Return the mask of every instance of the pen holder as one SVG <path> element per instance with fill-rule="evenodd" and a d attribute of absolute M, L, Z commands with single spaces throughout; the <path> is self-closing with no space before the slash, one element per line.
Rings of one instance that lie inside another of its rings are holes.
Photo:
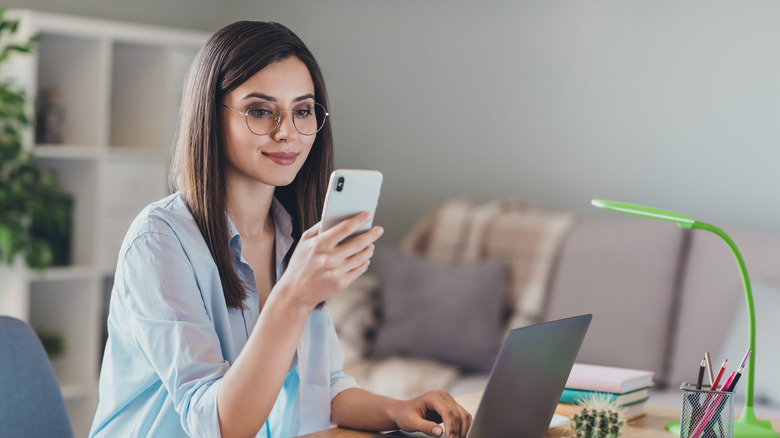
<path fill-rule="evenodd" d="M 684 383 L 680 388 L 682 392 L 681 426 L 680 433 L 680 438 L 733 438 L 734 409 L 733 392 L 712 391 L 703 389 L 697 390 L 694 385 Z"/>

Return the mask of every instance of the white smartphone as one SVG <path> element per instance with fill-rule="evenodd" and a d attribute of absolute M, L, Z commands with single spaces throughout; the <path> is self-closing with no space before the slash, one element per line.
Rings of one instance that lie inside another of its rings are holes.
<path fill-rule="evenodd" d="M 320 233 L 326 230 L 346 219 L 364 211 L 374 214 L 378 203 L 383 176 L 379 171 L 371 170 L 340 169 L 332 172 L 326 197 L 320 227 Z M 370 229 L 374 220 L 354 232 L 350 237 Z"/>

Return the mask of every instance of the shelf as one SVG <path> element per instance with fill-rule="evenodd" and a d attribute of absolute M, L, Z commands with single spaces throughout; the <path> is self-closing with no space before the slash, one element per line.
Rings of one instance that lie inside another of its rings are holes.
<path fill-rule="evenodd" d="M 97 403 L 99 369 L 105 344 L 107 314 L 117 255 L 129 224 L 146 205 L 167 195 L 167 163 L 174 135 L 184 76 L 192 60 L 209 35 L 196 32 L 18 9 L 8 11 L 7 17 L 20 18 L 19 37 L 41 34 L 37 52 L 30 55 L 12 57 L 4 67 L 1 77 L 11 79 L 31 97 L 30 111 L 46 97 L 54 110 L 49 115 L 50 129 L 36 137 L 33 127 L 25 134 L 24 148 L 32 153 L 42 169 L 54 172 L 61 186 L 73 199 L 71 265 L 50 268 L 41 273 L 22 267 L 0 267 L 0 312 L 12 314 L 26 321 L 37 330 L 59 334 L 66 340 L 65 352 L 51 363 L 61 386 L 75 435 L 87 436 Z"/>
<path fill-rule="evenodd" d="M 111 146 L 107 153 L 107 157 L 112 160 L 125 159 L 137 161 L 140 160 L 146 160 L 159 161 L 160 159 L 167 160 L 168 153 L 167 149 L 159 148 L 150 148 L 139 145 L 132 146 Z"/>
<path fill-rule="evenodd" d="M 79 145 L 48 145 L 42 144 L 34 146 L 34 154 L 36 158 L 43 159 L 85 160 L 94 160 L 98 158 L 99 152 L 95 147 Z"/>
<path fill-rule="evenodd" d="M 82 266 L 77 266 L 50 267 L 42 273 L 37 273 L 33 271 L 31 275 L 31 281 L 37 283 L 66 281 L 77 280 L 88 280 L 96 278 L 100 275 L 98 270 L 95 266 L 80 265 Z"/>

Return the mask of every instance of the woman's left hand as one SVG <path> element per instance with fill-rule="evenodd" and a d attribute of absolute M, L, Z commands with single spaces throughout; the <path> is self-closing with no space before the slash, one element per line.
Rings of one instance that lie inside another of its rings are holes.
<path fill-rule="evenodd" d="M 460 438 L 465 437 L 471 424 L 472 416 L 461 406 L 455 400 L 446 390 L 428 392 L 416 398 L 401 402 L 393 417 L 399 429 L 406 431 L 420 431 L 434 437 L 439 437 L 446 431 L 446 438 Z M 444 431 L 442 429 L 439 423 L 443 423 Z"/>

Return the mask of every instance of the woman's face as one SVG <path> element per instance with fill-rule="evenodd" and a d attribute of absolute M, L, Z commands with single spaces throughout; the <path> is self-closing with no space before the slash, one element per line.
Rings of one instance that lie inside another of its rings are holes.
<path fill-rule="evenodd" d="M 283 111 L 297 110 L 303 105 L 314 102 L 315 89 L 311 76 L 305 64 L 296 57 L 290 57 L 267 66 L 225 96 L 221 103 L 236 110 L 234 111 L 222 105 L 218 105 L 223 134 L 222 138 L 226 159 L 226 174 L 229 182 L 234 183 L 246 182 L 262 184 L 275 187 L 288 185 L 292 182 L 308 156 L 316 135 L 303 135 L 296 130 L 290 112 L 282 112 L 280 124 L 269 135 L 257 135 L 248 128 L 245 117 L 235 111 L 245 112 L 254 104 L 274 103 Z"/>

